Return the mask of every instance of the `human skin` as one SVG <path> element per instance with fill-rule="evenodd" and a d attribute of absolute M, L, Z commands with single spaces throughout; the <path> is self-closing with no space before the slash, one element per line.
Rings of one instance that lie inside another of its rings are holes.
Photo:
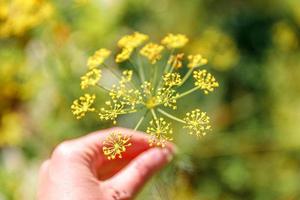
<path fill-rule="evenodd" d="M 174 146 L 168 142 L 166 148 L 150 147 L 148 143 L 147 135 L 141 132 L 131 130 L 122 128 L 114 128 L 99 131 L 76 139 L 63 142 L 55 148 L 50 158 L 44 162 L 40 168 L 37 198 L 40 200 L 114 200 L 133 199 L 138 192 L 151 176 L 170 161 L 174 152 Z M 123 154 L 123 159 L 117 158 L 113 160 L 108 160 L 104 155 L 102 149 L 104 139 L 112 132 L 119 132 L 125 135 L 131 135 L 130 143 L 132 143 Z"/>

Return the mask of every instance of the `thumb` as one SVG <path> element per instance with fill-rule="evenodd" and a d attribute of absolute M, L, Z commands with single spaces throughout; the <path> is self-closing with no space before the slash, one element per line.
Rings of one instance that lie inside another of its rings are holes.
<path fill-rule="evenodd" d="M 108 180 L 106 182 L 107 186 L 115 192 L 119 193 L 123 197 L 120 199 L 130 199 L 135 196 L 135 195 L 152 175 L 157 171 L 170 162 L 173 156 L 173 151 L 172 147 L 168 147 L 164 148 L 150 148 L 149 150 L 145 151 L 138 156 L 127 165 L 124 169 Z"/>

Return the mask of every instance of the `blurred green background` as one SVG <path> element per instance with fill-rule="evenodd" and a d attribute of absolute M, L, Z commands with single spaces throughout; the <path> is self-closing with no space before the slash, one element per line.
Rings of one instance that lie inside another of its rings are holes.
<path fill-rule="evenodd" d="M 137 199 L 178 199 L 231 200 L 236 199 L 275 200 L 292 200 L 300 199 L 300 34 L 300 0 L 142 0 L 52 0 L 0 0 L 0 195 L 0 200 L 12 199 L 23 200 L 34 199 L 36 187 L 38 169 L 41 162 L 48 157 L 55 145 L 64 140 L 82 135 L 92 131 L 110 126 L 88 117 L 81 121 L 75 120 L 70 111 L 71 102 L 80 95 L 79 78 L 86 69 L 85 65 L 87 57 L 100 47 L 114 49 L 117 40 L 124 34 L 138 31 L 148 34 L 157 41 L 169 32 L 186 34 L 190 39 L 187 51 L 193 53 L 200 52 L 209 59 L 208 69 L 214 72 L 221 85 L 216 92 L 203 98 L 202 94 L 190 96 L 188 101 L 181 103 L 189 110 L 193 109 L 190 102 L 208 112 L 213 118 L 213 133 L 197 141 L 178 128 L 176 138 L 179 153 L 173 164 L 162 172 L 159 180 L 154 179 L 143 191 Z M 164 184 L 163 191 L 154 190 L 153 181 L 157 186 Z"/>

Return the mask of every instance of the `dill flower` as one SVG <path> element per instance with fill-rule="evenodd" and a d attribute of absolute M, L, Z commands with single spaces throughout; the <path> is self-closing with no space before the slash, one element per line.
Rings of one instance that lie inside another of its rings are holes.
<path fill-rule="evenodd" d="M 144 41 L 148 39 L 147 35 L 136 32 L 120 39 L 117 46 L 123 49 L 115 58 L 115 62 L 118 63 L 128 60 L 132 54 L 132 60 L 124 65 L 121 65 L 127 69 L 122 70 L 122 74 L 117 73 L 110 67 L 104 65 L 118 80 L 118 82 L 107 87 L 102 85 L 99 80 L 101 77 L 101 70 L 95 67 L 100 65 L 109 56 L 110 52 L 104 55 L 96 52 L 88 62 L 93 66 L 86 74 L 81 77 L 81 88 L 84 89 L 90 86 L 97 85 L 106 92 L 108 100 L 99 108 L 92 108 L 95 97 L 87 94 L 74 102 L 71 107 L 73 114 L 79 118 L 83 117 L 87 111 L 96 111 L 101 121 L 110 121 L 115 125 L 120 117 L 128 114 L 141 113 L 141 117 L 136 123 L 133 130 L 138 130 L 143 122 L 148 119 L 148 114 L 152 114 L 145 132 L 149 135 L 149 145 L 154 146 L 165 147 L 166 143 L 173 140 L 173 131 L 171 126 L 171 122 L 166 122 L 165 117 L 181 124 L 184 128 L 188 129 L 190 134 L 198 136 L 203 135 L 211 128 L 207 114 L 199 109 L 188 112 L 184 118 L 180 118 L 167 112 L 171 109 L 178 109 L 177 100 L 183 98 L 200 89 L 206 94 L 214 91 L 219 85 L 214 76 L 205 70 L 197 70 L 198 67 L 203 65 L 208 61 L 199 54 L 191 55 L 185 58 L 184 53 L 178 52 L 174 55 L 174 49 L 182 47 L 186 44 L 188 40 L 186 36 L 181 34 L 170 34 L 162 40 L 162 44 L 165 45 L 171 54 L 165 58 L 166 54 L 162 54 L 164 46 L 150 42 L 136 51 L 132 51 L 139 47 Z M 121 143 L 128 142 L 127 139 L 122 140 L 120 135 L 116 134 L 110 137 L 110 146 L 103 149 L 105 155 L 110 159 L 121 157 L 121 153 L 125 152 L 126 148 L 121 147 Z M 184 91 L 178 89 L 192 77 L 195 79 L 194 86 Z M 141 56 L 146 57 L 150 62 L 144 63 L 135 61 Z M 188 70 L 184 73 L 174 70 L 185 66 Z M 157 65 L 152 65 L 162 58 L 162 66 Z"/>
<path fill-rule="evenodd" d="M 102 49 L 97 50 L 93 55 L 88 58 L 87 65 L 89 69 L 92 69 L 104 63 L 105 60 L 110 56 L 111 52 L 110 50 L 104 48 L 100 48 Z"/>
<path fill-rule="evenodd" d="M 188 66 L 190 68 L 194 68 L 207 64 L 207 59 L 202 57 L 202 55 L 200 54 L 196 54 L 198 55 L 189 55 L 188 58 L 189 61 Z"/>
<path fill-rule="evenodd" d="M 155 64 L 161 57 L 161 52 L 163 51 L 164 47 L 160 45 L 153 43 L 149 43 L 147 44 L 140 50 L 140 54 L 144 56 L 150 60 L 151 64 Z"/>
<path fill-rule="evenodd" d="M 133 51 L 133 48 L 129 47 L 124 47 L 121 51 L 116 57 L 115 61 L 117 62 L 115 63 L 120 63 L 125 61 L 129 59 Z"/>
<path fill-rule="evenodd" d="M 173 135 L 173 131 L 171 127 L 170 126 L 171 124 L 166 122 L 163 118 L 158 118 L 160 119 L 155 119 L 151 121 L 150 122 L 150 126 L 148 127 L 146 132 L 150 135 L 150 137 L 149 142 L 150 146 L 156 146 L 165 147 L 166 143 L 166 142 L 171 141 L 173 140 L 172 133 Z"/>
<path fill-rule="evenodd" d="M 128 147 L 132 145 L 130 142 L 130 136 L 122 135 L 121 133 L 117 132 L 113 132 L 104 140 L 103 144 L 103 148 L 102 149 L 104 154 L 107 158 L 109 160 L 117 158 L 122 158 L 122 153 L 124 153 Z"/>
<path fill-rule="evenodd" d="M 180 54 L 172 55 L 168 61 L 168 65 L 169 64 L 176 69 L 178 69 L 182 67 L 182 61 L 184 57 L 184 53 L 178 53 Z"/>
<path fill-rule="evenodd" d="M 2 1 L 0 3 L 0 38 L 3 37 L 3 38 L 13 36 L 19 36 L 23 35 L 27 31 L 38 26 L 46 21 L 52 15 L 53 11 L 53 5 L 49 1 L 43 0 L 10 0 Z"/>
<path fill-rule="evenodd" d="M 194 71 L 194 72 L 193 76 L 196 81 L 195 82 L 195 86 L 199 87 L 200 89 L 204 91 L 205 94 L 209 94 L 207 93 L 214 91 L 214 88 L 218 87 L 219 85 L 214 76 L 207 72 L 207 70 L 197 70 L 199 71 Z"/>
<path fill-rule="evenodd" d="M 163 106 L 172 108 L 173 110 L 177 109 L 176 100 L 179 95 L 174 89 L 168 88 L 162 87 L 164 88 L 159 88 L 157 94 L 156 98 L 158 103 L 159 104 L 163 105 Z"/>
<path fill-rule="evenodd" d="M 179 73 L 166 73 L 163 77 L 164 82 L 165 86 L 171 87 L 180 85 L 182 81 L 181 77 Z"/>
<path fill-rule="evenodd" d="M 197 109 L 190 112 L 186 113 L 186 117 L 184 119 L 186 125 L 182 127 L 189 129 L 191 131 L 188 133 L 192 134 L 194 134 L 197 136 L 206 135 L 207 133 L 211 128 L 210 123 L 210 119 L 205 112 L 201 112 L 201 110 L 199 109 Z"/>
<path fill-rule="evenodd" d="M 101 70 L 96 68 L 95 68 L 93 69 L 92 69 L 86 73 L 86 74 L 81 77 L 81 84 L 80 82 L 81 89 L 84 89 L 90 86 L 95 86 L 97 84 L 101 77 Z"/>
<path fill-rule="evenodd" d="M 134 32 L 134 33 L 130 35 L 126 35 L 121 38 L 118 42 L 118 47 L 123 48 L 128 48 L 132 49 L 136 48 L 141 45 L 147 40 L 148 40 L 149 36 L 146 35 L 138 32 Z"/>
<path fill-rule="evenodd" d="M 108 101 L 104 103 L 109 107 L 107 108 L 102 107 L 99 112 L 98 114 L 101 120 L 109 120 L 113 121 L 113 124 L 116 124 L 116 120 L 118 116 L 123 114 L 127 114 L 131 112 L 134 112 L 134 110 L 130 109 L 124 109 L 124 107 L 125 107 L 123 103 L 120 103 L 116 100 L 111 100 L 113 101 Z"/>
<path fill-rule="evenodd" d="M 84 117 L 87 112 L 91 112 L 95 111 L 95 108 L 92 107 L 93 102 L 94 103 L 96 97 L 93 93 L 93 95 L 89 94 L 83 94 L 85 95 L 78 98 L 80 99 L 75 100 L 71 106 L 72 112 L 76 117 L 78 119 Z"/>
<path fill-rule="evenodd" d="M 188 41 L 188 39 L 185 35 L 181 34 L 170 34 L 172 33 L 169 34 L 165 37 L 162 39 L 161 44 L 165 45 L 168 49 L 171 49 L 180 48 L 184 46 L 185 46 Z"/>

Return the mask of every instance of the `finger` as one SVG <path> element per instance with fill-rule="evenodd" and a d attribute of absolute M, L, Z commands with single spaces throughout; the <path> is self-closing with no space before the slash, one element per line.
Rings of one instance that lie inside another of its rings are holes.
<path fill-rule="evenodd" d="M 110 190 L 108 191 L 118 191 L 118 193 L 124 195 L 120 198 L 128 199 L 133 197 L 153 174 L 164 166 L 172 159 L 173 151 L 171 148 L 151 148 L 138 156 L 133 160 L 122 170 L 110 179 L 105 182 L 105 184 Z M 113 190 L 110 189 L 113 188 Z"/>
<path fill-rule="evenodd" d="M 95 176 L 102 180 L 104 180 L 110 177 L 116 173 L 130 162 L 134 158 L 141 153 L 150 148 L 148 142 L 148 136 L 140 132 L 128 129 L 122 128 L 112 128 L 93 133 L 79 138 L 64 142 L 57 147 L 53 153 L 51 160 L 53 160 L 53 164 L 52 168 L 63 168 L 63 166 L 66 166 L 70 172 L 70 167 L 75 164 L 78 166 L 78 162 L 80 162 L 79 164 L 85 164 L 85 166 L 79 168 L 84 169 L 88 169 L 93 172 Z M 103 154 L 102 148 L 103 146 L 103 141 L 113 132 L 115 132 L 130 136 L 131 136 L 130 141 L 132 143 L 122 155 L 123 159 L 108 160 Z M 73 167 L 73 169 L 77 169 L 79 167 Z"/>
<path fill-rule="evenodd" d="M 37 195 L 38 199 L 43 199 L 41 198 L 40 198 L 44 192 L 44 188 L 46 187 L 48 180 L 48 173 L 50 162 L 50 160 L 47 160 L 43 162 L 39 170 L 38 183 L 38 190 Z"/>
<path fill-rule="evenodd" d="M 39 179 L 40 183 L 42 179 L 43 181 L 43 178 L 47 175 L 48 171 L 49 163 L 50 165 L 50 161 L 49 159 L 45 161 L 44 161 L 41 166 L 39 170 Z"/>

